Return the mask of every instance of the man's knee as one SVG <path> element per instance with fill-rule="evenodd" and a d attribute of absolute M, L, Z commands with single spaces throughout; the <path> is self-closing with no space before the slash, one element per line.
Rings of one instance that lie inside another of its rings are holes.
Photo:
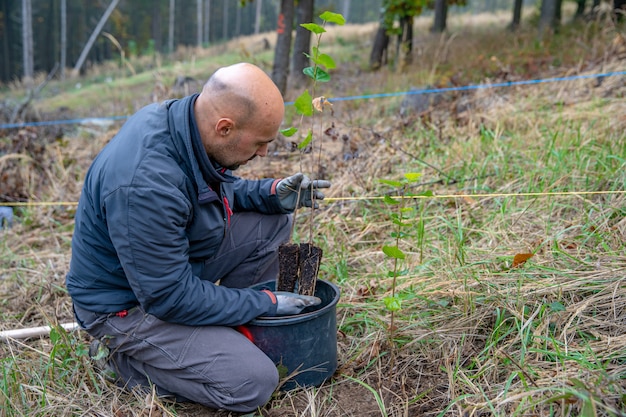
<path fill-rule="evenodd" d="M 268 358 L 264 358 L 261 361 L 245 368 L 248 372 L 243 373 L 244 378 L 237 386 L 237 388 L 216 395 L 214 387 L 207 385 L 207 393 L 209 396 L 208 406 L 212 403 L 214 407 L 236 412 L 251 412 L 264 405 L 270 400 L 272 395 L 278 386 L 279 376 L 276 366 Z M 242 367 L 247 366 L 243 362 Z"/>
<path fill-rule="evenodd" d="M 251 411 L 266 404 L 270 399 L 278 385 L 279 379 L 279 375 L 276 367 L 273 365 L 262 370 L 260 368 L 250 376 L 251 398 L 243 403 L 244 406 L 248 406 L 250 409 L 245 411 Z"/>

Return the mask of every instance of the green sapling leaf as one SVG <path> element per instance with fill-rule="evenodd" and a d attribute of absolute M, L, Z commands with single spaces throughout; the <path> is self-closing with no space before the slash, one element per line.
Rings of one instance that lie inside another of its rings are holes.
<path fill-rule="evenodd" d="M 419 178 L 423 175 L 420 173 L 416 173 L 413 172 L 409 173 L 405 173 L 404 176 L 409 182 L 415 182 L 419 180 Z"/>
<path fill-rule="evenodd" d="M 399 201 L 389 196 L 385 195 L 383 198 L 384 202 L 388 204 L 399 204 Z"/>
<path fill-rule="evenodd" d="M 327 11 L 323 12 L 319 17 L 326 22 L 330 23 L 334 23 L 340 25 L 344 25 L 345 23 L 345 18 L 340 14 Z"/>
<path fill-rule="evenodd" d="M 379 179 L 379 183 L 380 182 L 383 184 L 389 185 L 395 187 L 402 187 L 403 185 L 403 183 L 399 181 L 389 180 L 383 179 Z"/>
<path fill-rule="evenodd" d="M 312 130 L 309 130 L 306 138 L 298 145 L 298 149 L 301 150 L 305 148 L 311 143 L 312 139 Z"/>
<path fill-rule="evenodd" d="M 386 256 L 397 259 L 405 259 L 406 256 L 405 253 L 396 246 L 389 246 L 385 245 L 382 249 L 382 250 Z"/>
<path fill-rule="evenodd" d="M 300 26 L 314 33 L 315 34 L 320 34 L 326 32 L 326 30 L 321 26 L 317 24 L 313 23 L 304 23 L 300 25 Z"/>
<path fill-rule="evenodd" d="M 49 334 L 50 341 L 51 341 L 53 345 L 55 345 L 59 342 L 61 338 L 61 334 L 59 332 L 56 328 L 52 327 Z"/>
<path fill-rule="evenodd" d="M 316 81 L 322 82 L 326 82 L 330 81 L 330 75 L 325 71 L 318 67 L 307 67 L 303 69 L 303 73 Z"/>
<path fill-rule="evenodd" d="M 550 309 L 554 312 L 564 311 L 566 310 L 565 306 L 561 303 L 557 301 L 555 301 L 550 304 Z"/>
<path fill-rule="evenodd" d="M 294 127 L 289 127 L 291 128 L 288 128 L 280 130 L 280 133 L 286 137 L 290 137 L 297 133 L 298 129 Z"/>
<path fill-rule="evenodd" d="M 297 113 L 306 116 L 313 116 L 313 111 L 312 98 L 307 89 L 295 100 L 294 105 Z"/>
<path fill-rule="evenodd" d="M 383 300 L 388 311 L 399 311 L 401 308 L 401 300 L 397 297 L 385 297 Z"/>
<path fill-rule="evenodd" d="M 325 66 L 328 69 L 332 69 L 336 68 L 336 64 L 332 57 L 328 56 L 330 55 L 325 54 L 321 53 L 323 54 L 319 54 L 316 60 L 317 64 Z"/>
<path fill-rule="evenodd" d="M 402 222 L 402 220 L 398 217 L 392 219 L 392 223 L 400 227 L 404 227 L 409 225 L 409 224 Z"/>

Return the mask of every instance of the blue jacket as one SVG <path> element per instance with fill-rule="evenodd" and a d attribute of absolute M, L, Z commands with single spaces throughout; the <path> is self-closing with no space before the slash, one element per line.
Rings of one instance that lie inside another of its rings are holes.
<path fill-rule="evenodd" d="M 95 159 L 86 176 L 76 214 L 70 268 L 66 278 L 66 285 L 74 303 L 87 310 L 102 313 L 118 312 L 140 304 L 149 313 L 163 320 L 189 325 L 239 325 L 259 316 L 275 314 L 276 306 L 268 294 L 253 289 L 232 289 L 213 284 L 203 274 L 204 261 L 217 251 L 228 227 L 231 212 L 256 210 L 262 213 L 284 213 L 276 195 L 272 193 L 274 179 L 245 180 L 232 176 L 229 171 L 216 171 L 203 149 L 193 115 L 193 105 L 197 95 L 147 106 L 130 117 L 118 133 Z"/>

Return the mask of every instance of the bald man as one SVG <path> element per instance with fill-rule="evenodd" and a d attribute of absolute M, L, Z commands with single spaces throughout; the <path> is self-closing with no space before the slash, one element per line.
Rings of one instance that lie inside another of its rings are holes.
<path fill-rule="evenodd" d="M 331 186 L 327 181 L 312 181 L 300 172 L 284 179 L 245 180 L 234 176 L 231 172 L 257 156 L 265 156 L 269 145 L 276 137 L 284 115 L 284 103 L 277 87 L 263 71 L 252 64 L 242 63 L 219 69 L 212 75 L 199 94 L 147 106 L 128 119 L 119 132 L 96 157 L 86 176 L 76 215 L 70 268 L 65 280 L 79 325 L 95 338 L 89 354 L 106 365 L 109 377 L 126 388 L 154 386 L 159 395 L 237 412 L 249 412 L 266 403 L 279 383 L 275 364 L 235 328 L 259 316 L 298 314 L 306 307 L 321 302 L 318 298 L 248 288 L 255 284 L 276 279 L 278 273 L 277 248 L 289 239 L 292 212 L 298 206 L 311 206 L 324 197 L 319 189 Z"/>

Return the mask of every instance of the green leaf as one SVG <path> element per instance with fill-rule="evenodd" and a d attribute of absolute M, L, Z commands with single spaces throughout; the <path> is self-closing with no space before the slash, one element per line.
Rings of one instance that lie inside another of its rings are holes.
<path fill-rule="evenodd" d="M 396 218 L 394 219 L 392 219 L 392 223 L 396 225 L 401 227 L 405 227 L 409 225 L 408 224 L 401 221 L 400 219 Z"/>
<path fill-rule="evenodd" d="M 316 63 L 324 66 L 328 69 L 331 69 L 336 68 L 336 64 L 332 57 L 326 54 L 319 54 L 316 60 L 315 59 Z"/>
<path fill-rule="evenodd" d="M 302 27 L 306 29 L 315 34 L 320 34 L 326 32 L 326 30 L 321 26 L 317 24 L 313 23 L 306 23 L 299 25 Z"/>
<path fill-rule="evenodd" d="M 386 195 L 383 199 L 385 203 L 390 204 L 399 204 L 399 201 L 391 197 Z"/>
<path fill-rule="evenodd" d="M 403 176 L 410 182 L 414 182 L 418 180 L 419 180 L 422 175 L 418 172 L 408 172 Z"/>
<path fill-rule="evenodd" d="M 399 181 L 388 180 L 384 179 L 379 179 L 379 182 L 383 184 L 389 185 L 395 187 L 402 187 L 403 185 L 403 183 Z"/>
<path fill-rule="evenodd" d="M 49 334 L 50 341 L 51 341 L 53 345 L 55 345 L 59 342 L 61 338 L 61 334 L 59 332 L 56 328 L 52 327 Z"/>
<path fill-rule="evenodd" d="M 308 57 L 314 61 L 315 61 L 320 54 L 319 49 L 318 47 L 314 46 L 312 48 L 313 55 Z"/>
<path fill-rule="evenodd" d="M 318 67 L 307 67 L 303 69 L 303 73 L 316 81 L 322 82 L 326 82 L 330 81 L 330 75 L 325 71 Z"/>
<path fill-rule="evenodd" d="M 561 303 L 557 301 L 550 303 L 550 307 L 551 311 L 555 312 L 564 311 L 566 310 L 565 306 Z"/>
<path fill-rule="evenodd" d="M 397 297 L 385 297 L 383 300 L 388 311 L 397 311 L 401 310 L 401 300 Z"/>
<path fill-rule="evenodd" d="M 302 150 L 303 149 L 305 148 L 311 143 L 312 139 L 312 130 L 309 130 L 309 131 L 306 138 L 299 144 L 298 145 L 298 149 Z"/>
<path fill-rule="evenodd" d="M 327 11 L 324 11 L 319 17 L 326 22 L 330 23 L 334 23 L 340 25 L 344 25 L 345 23 L 345 18 L 340 14 Z"/>
<path fill-rule="evenodd" d="M 298 114 L 309 116 L 313 116 L 313 111 L 312 98 L 307 89 L 295 100 L 294 105 Z"/>
<path fill-rule="evenodd" d="M 286 137 L 290 137 L 294 135 L 298 130 L 298 129 L 294 127 L 289 127 L 291 128 L 288 128 L 280 130 L 280 133 Z"/>
<path fill-rule="evenodd" d="M 383 246 L 382 250 L 384 254 L 392 258 L 399 259 L 405 259 L 405 255 L 403 251 L 401 250 L 396 246 L 390 246 L 384 245 L 386 246 Z"/>
<path fill-rule="evenodd" d="M 398 271 L 388 271 L 386 275 L 390 278 L 398 277 L 408 275 L 409 273 L 410 272 L 406 269 Z"/>

